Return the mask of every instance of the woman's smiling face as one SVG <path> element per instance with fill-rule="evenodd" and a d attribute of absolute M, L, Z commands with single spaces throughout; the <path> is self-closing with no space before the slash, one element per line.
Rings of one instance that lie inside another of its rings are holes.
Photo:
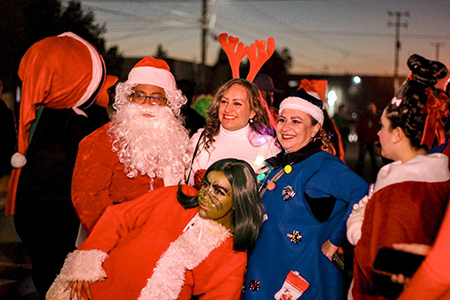
<path fill-rule="evenodd" d="M 307 145 L 320 129 L 320 123 L 313 125 L 312 124 L 311 116 L 307 113 L 297 109 L 284 109 L 281 113 L 276 125 L 277 138 L 286 152 L 291 153 L 295 152 Z"/>
<path fill-rule="evenodd" d="M 235 131 L 244 128 L 248 123 L 250 118 L 252 118 L 255 116 L 255 112 L 251 110 L 249 101 L 247 93 L 244 87 L 238 84 L 233 84 L 229 89 L 221 98 L 219 108 L 218 115 L 220 122 L 224 128 L 230 131 Z"/>
<path fill-rule="evenodd" d="M 202 218 L 214 220 L 224 225 L 232 223 L 233 211 L 233 191 L 231 185 L 223 172 L 219 171 L 210 171 L 204 180 L 204 181 L 198 195 L 199 209 L 199 213 Z"/>

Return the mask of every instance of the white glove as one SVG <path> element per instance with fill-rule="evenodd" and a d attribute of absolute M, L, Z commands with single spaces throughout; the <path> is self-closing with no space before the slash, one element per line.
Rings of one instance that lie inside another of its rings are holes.
<path fill-rule="evenodd" d="M 295 300 L 299 298 L 306 290 L 309 286 L 309 283 L 302 277 L 301 277 L 297 271 L 290 271 L 285 280 L 281 289 L 275 294 L 274 298 L 278 300 Z"/>
<path fill-rule="evenodd" d="M 364 217 L 365 208 L 371 197 L 373 192 L 373 183 L 369 189 L 369 195 L 364 196 L 358 203 L 354 204 L 352 212 L 349 217 L 347 221 L 347 238 L 350 243 L 355 246 L 361 237 L 361 229 Z"/>

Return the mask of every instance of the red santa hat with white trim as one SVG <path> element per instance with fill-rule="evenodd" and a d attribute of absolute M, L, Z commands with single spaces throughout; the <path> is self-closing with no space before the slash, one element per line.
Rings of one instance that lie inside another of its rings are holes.
<path fill-rule="evenodd" d="M 118 77 L 111 77 L 107 80 L 106 68 L 102 57 L 96 48 L 88 42 L 72 32 L 67 32 L 60 35 L 44 38 L 30 47 L 22 58 L 19 67 L 18 74 L 22 82 L 20 113 L 18 128 L 18 150 L 11 159 L 11 163 L 14 168 L 10 178 L 6 208 L 6 214 L 11 216 L 14 212 L 14 206 L 17 187 L 21 169 L 26 163 L 25 155 L 29 144 L 31 124 L 36 118 L 36 108 L 41 107 L 47 107 L 53 109 L 73 109 L 78 115 L 85 115 L 83 110 L 93 103 L 101 95 L 106 95 L 106 89 L 115 83 Z"/>
<path fill-rule="evenodd" d="M 157 86 L 163 88 L 166 94 L 168 101 L 168 105 L 174 112 L 178 112 L 180 107 L 186 103 L 186 99 L 182 96 L 182 92 L 177 87 L 175 78 L 171 72 L 168 64 L 164 60 L 147 57 L 138 62 L 129 73 L 127 83 L 133 86 L 140 84 L 144 84 Z"/>

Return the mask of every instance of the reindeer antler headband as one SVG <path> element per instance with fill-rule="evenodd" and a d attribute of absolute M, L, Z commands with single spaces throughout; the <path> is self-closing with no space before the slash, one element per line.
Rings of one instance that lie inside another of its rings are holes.
<path fill-rule="evenodd" d="M 245 56 L 248 56 L 250 63 L 250 69 L 248 74 L 246 80 L 252 82 L 261 68 L 267 60 L 271 57 L 275 50 L 275 41 L 273 37 L 269 37 L 267 41 L 267 51 L 266 48 L 266 41 L 264 40 L 259 41 L 257 40 L 248 47 L 241 42 L 239 42 L 239 38 L 229 36 L 226 32 L 219 35 L 218 39 L 228 57 L 232 71 L 233 78 L 240 78 L 239 69 L 240 63 Z"/>

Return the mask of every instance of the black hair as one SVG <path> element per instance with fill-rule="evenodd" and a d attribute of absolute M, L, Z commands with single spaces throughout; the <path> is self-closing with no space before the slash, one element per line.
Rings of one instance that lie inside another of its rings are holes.
<path fill-rule="evenodd" d="M 439 62 L 428 60 L 414 53 L 408 60 L 408 66 L 412 73 L 410 77 L 397 93 L 395 97 L 385 108 L 386 117 L 390 120 L 390 130 L 400 127 L 404 132 L 406 136 L 410 141 L 413 148 L 429 150 L 427 145 L 421 145 L 422 137 L 424 133 L 425 122 L 428 115 L 423 113 L 423 109 L 426 105 L 431 92 L 435 98 L 437 92 L 434 86 L 438 80 L 445 77 L 448 73 L 446 66 Z M 445 128 L 449 124 L 448 119 L 443 120 Z"/>
<path fill-rule="evenodd" d="M 251 166 L 246 161 L 235 159 L 222 159 L 212 164 L 207 170 L 204 176 L 205 179 L 211 171 L 219 171 L 224 173 L 232 188 L 233 194 L 233 204 L 235 209 L 233 219 L 235 229 L 233 249 L 239 251 L 251 251 L 259 234 L 260 227 L 262 226 L 264 210 L 261 203 L 261 199 L 257 189 L 256 176 Z M 198 195 L 193 197 L 185 195 L 179 184 L 178 193 L 178 200 L 181 205 L 186 208 L 192 208 L 198 206 Z"/>

